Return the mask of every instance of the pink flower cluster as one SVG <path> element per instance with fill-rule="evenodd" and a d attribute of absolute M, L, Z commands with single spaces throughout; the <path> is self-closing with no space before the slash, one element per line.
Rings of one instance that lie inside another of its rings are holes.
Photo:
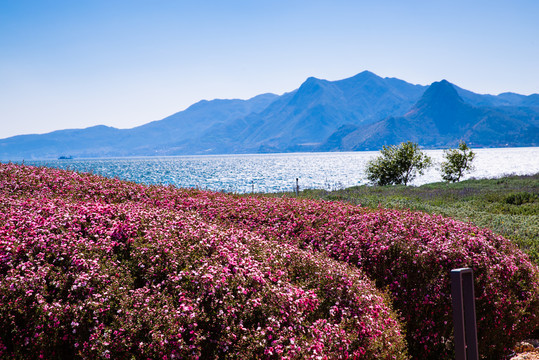
<path fill-rule="evenodd" d="M 177 208 L 192 209 L 215 221 L 225 222 L 281 243 L 292 244 L 302 249 L 325 254 L 332 258 L 361 268 L 382 289 L 387 289 L 397 311 L 402 314 L 410 352 L 414 358 L 453 359 L 453 334 L 450 281 L 450 270 L 470 266 L 474 271 L 480 354 L 486 358 L 501 358 L 510 352 L 514 344 L 539 328 L 539 269 L 514 243 L 485 229 L 451 219 L 418 212 L 379 209 L 375 211 L 340 203 L 304 201 L 294 199 L 242 198 L 209 193 L 198 196 L 186 195 L 182 204 L 176 195 Z"/>
<path fill-rule="evenodd" d="M 297 242 L 285 217 L 274 219 L 269 207 L 278 212 L 283 203 L 263 199 L 244 199 L 225 195 L 163 187 L 147 186 L 64 171 L 0 163 L 0 358 L 13 359 L 42 358 L 182 359 L 189 358 L 345 359 L 407 359 L 407 347 L 398 318 L 386 293 L 379 291 L 358 266 L 331 258 L 307 243 L 299 230 Z M 330 204 L 306 203 L 284 204 L 301 222 L 302 210 L 310 206 L 334 206 Z"/>
<path fill-rule="evenodd" d="M 453 359 L 453 332 L 449 274 L 453 268 L 471 267 L 474 271 L 480 355 L 488 359 L 501 358 L 520 340 L 539 328 L 539 270 L 513 243 L 484 229 L 443 217 L 416 212 L 380 209 L 376 211 L 339 203 L 237 196 L 160 186 L 147 186 L 58 170 L 0 164 L 0 349 L 0 354 L 42 354 L 49 359 L 63 351 L 84 357 L 189 358 L 227 357 L 262 358 L 406 358 L 399 322 L 403 324 L 408 350 L 413 358 Z M 383 293 L 374 290 L 372 284 L 387 293 L 398 317 L 390 309 Z"/>
<path fill-rule="evenodd" d="M 481 356 L 491 359 L 498 359 L 510 353 L 515 343 L 539 329 L 539 269 L 514 243 L 485 229 L 451 219 L 418 212 L 379 209 L 375 211 L 340 203 L 305 201 L 283 198 L 279 199 L 234 197 L 212 193 L 186 194 L 182 201 L 176 196 L 177 208 L 191 209 L 214 221 L 227 222 L 232 226 L 241 227 L 266 238 L 313 252 L 325 254 L 332 258 L 358 267 L 374 280 L 378 288 L 388 290 L 397 311 L 402 314 L 410 353 L 415 358 L 438 359 L 454 359 L 454 354 L 450 280 L 450 270 L 470 266 L 474 271 L 479 348 Z"/>

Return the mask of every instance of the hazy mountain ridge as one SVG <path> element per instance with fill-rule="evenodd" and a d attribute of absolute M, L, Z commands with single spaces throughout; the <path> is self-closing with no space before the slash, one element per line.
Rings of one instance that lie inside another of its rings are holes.
<path fill-rule="evenodd" d="M 535 146 L 539 144 L 539 130 L 538 125 L 539 109 L 517 106 L 528 98 L 519 94 L 508 99 L 501 99 L 487 94 L 482 101 L 479 95 L 458 89 L 446 80 L 434 83 L 427 89 L 421 98 L 407 113 L 400 117 L 389 117 L 373 124 L 339 130 L 341 135 L 334 134 L 318 149 L 327 151 L 338 150 L 370 150 L 377 149 L 384 145 L 389 145 L 409 140 L 416 142 L 425 147 L 434 148 L 456 146 L 461 139 L 476 147 Z M 474 106 L 464 100 L 461 94 L 468 98 L 474 97 L 477 103 L 491 104 L 488 106 Z M 504 106 L 492 106 L 497 103 Z"/>
<path fill-rule="evenodd" d="M 383 117 L 394 114 L 398 114 L 411 106 L 422 94 L 424 87 L 410 84 L 397 79 L 383 79 L 369 72 L 363 72 L 351 78 L 333 82 L 312 77 L 307 79 L 299 88 L 278 98 L 260 113 L 251 114 L 244 118 L 238 118 L 231 122 L 218 124 L 209 128 L 202 137 L 189 141 L 187 148 L 200 153 L 217 153 L 222 152 L 245 153 L 295 151 L 312 151 L 318 147 L 340 126 L 347 124 L 371 123 Z"/>
<path fill-rule="evenodd" d="M 169 117 L 130 129 L 118 129 L 105 126 L 96 126 L 84 129 L 61 130 L 41 135 L 21 135 L 0 140 L 0 158 L 7 160 L 42 158 L 56 158 L 63 155 L 78 157 L 244 153 L 306 151 L 328 151 L 375 150 L 382 146 L 411 140 L 430 148 L 455 146 L 461 139 L 476 147 L 503 146 L 537 146 L 539 142 L 539 93 L 528 96 L 504 92 L 498 96 L 477 94 L 453 85 L 445 80 L 427 86 L 415 85 L 393 78 L 382 78 L 365 70 L 353 77 L 336 81 L 308 78 L 298 89 L 280 96 L 273 94 L 263 94 L 247 100 L 203 100 Z"/>

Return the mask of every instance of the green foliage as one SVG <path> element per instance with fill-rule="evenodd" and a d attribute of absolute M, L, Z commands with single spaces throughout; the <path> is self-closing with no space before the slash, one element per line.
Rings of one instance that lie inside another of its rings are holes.
<path fill-rule="evenodd" d="M 424 170 L 431 166 L 432 162 L 431 158 L 429 157 L 420 150 L 418 144 L 409 141 L 396 146 L 383 146 L 380 156 L 368 162 L 366 170 L 367 176 L 371 182 L 381 186 L 387 185 L 400 184 L 406 185 L 416 177 L 417 173 L 423 174 Z"/>
<path fill-rule="evenodd" d="M 535 202 L 539 197 L 537 194 L 532 194 L 528 192 L 518 192 L 520 193 L 510 194 L 505 197 L 505 201 L 507 204 L 516 205 L 520 205 Z"/>
<path fill-rule="evenodd" d="M 464 174 L 473 170 L 473 166 L 472 163 L 475 157 L 475 153 L 469 148 L 465 142 L 461 141 L 457 149 L 449 149 L 444 151 L 445 160 L 441 165 L 442 178 L 446 181 L 451 182 L 458 182 Z"/>

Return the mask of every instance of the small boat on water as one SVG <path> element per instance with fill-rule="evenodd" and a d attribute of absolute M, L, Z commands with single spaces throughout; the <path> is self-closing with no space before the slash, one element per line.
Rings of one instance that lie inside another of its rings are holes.
<path fill-rule="evenodd" d="M 67 156 L 61 155 L 63 156 L 58 157 L 58 160 L 68 160 L 73 159 L 73 156 L 69 155 Z"/>

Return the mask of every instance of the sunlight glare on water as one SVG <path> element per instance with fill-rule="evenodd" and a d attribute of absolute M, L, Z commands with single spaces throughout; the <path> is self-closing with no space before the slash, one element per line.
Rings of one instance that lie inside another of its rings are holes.
<path fill-rule="evenodd" d="M 169 184 L 179 187 L 194 187 L 211 190 L 241 193 L 247 193 L 252 191 L 265 192 L 292 191 L 298 178 L 300 189 L 311 188 L 333 190 L 368 183 L 364 172 L 367 162 L 380 154 L 376 150 L 366 152 L 264 154 L 242 155 L 229 155 L 121 158 L 25 161 L 25 164 L 41 166 L 55 167 L 97 174 L 147 184 Z M 533 174 L 539 172 L 539 146 L 526 148 L 502 148 L 476 149 L 475 171 L 465 177 L 486 178 L 498 177 L 510 174 Z M 425 150 L 427 154 L 432 157 L 436 165 L 423 175 L 416 178 L 412 185 L 441 181 L 438 164 L 443 160 L 443 150 Z"/>

